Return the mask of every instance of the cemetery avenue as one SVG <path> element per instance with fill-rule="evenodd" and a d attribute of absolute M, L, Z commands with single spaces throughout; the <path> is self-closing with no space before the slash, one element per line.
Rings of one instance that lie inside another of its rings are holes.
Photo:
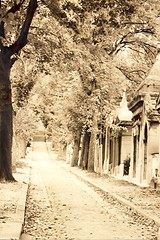
<path fill-rule="evenodd" d="M 25 0 L 0 0 L 0 180 L 0 240 L 133 240 L 160 240 L 160 5 L 158 0 Z"/>
<path fill-rule="evenodd" d="M 59 240 L 64 239 L 83 239 L 87 240 L 94 239 L 102 239 L 106 240 L 111 239 L 156 239 L 158 229 L 154 222 L 138 216 L 135 212 L 128 213 L 127 208 L 114 199 L 107 197 L 104 192 L 99 190 L 94 186 L 76 177 L 76 169 L 73 168 L 74 175 L 70 170 L 70 167 L 67 167 L 66 164 L 61 161 L 56 160 L 57 154 L 54 152 L 49 153 L 45 142 L 34 142 L 33 147 L 31 166 L 30 180 L 27 198 L 25 217 L 23 232 L 21 239 L 24 240 L 36 239 L 43 240 L 48 239 L 52 240 L 55 239 Z M 130 185 L 130 190 L 133 191 L 135 186 Z M 106 180 L 102 178 L 101 181 Z"/>

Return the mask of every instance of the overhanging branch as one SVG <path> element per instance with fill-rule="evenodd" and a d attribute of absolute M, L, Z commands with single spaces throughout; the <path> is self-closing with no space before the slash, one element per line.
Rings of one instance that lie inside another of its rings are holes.
<path fill-rule="evenodd" d="M 13 44 L 9 47 L 11 52 L 11 55 L 18 53 L 27 43 L 27 38 L 29 31 L 29 29 L 31 25 L 34 14 L 38 5 L 37 4 L 37 0 L 30 0 L 27 11 L 25 20 L 22 27 L 19 37 L 15 42 L 14 44 Z"/>
<path fill-rule="evenodd" d="M 140 79 L 144 79 L 144 77 L 146 74 L 146 72 L 142 69 L 127 70 L 126 68 L 118 66 L 115 67 L 120 70 L 124 75 L 126 78 L 132 82 L 136 82 L 135 81 L 133 77 L 133 75 L 137 75 Z"/>
<path fill-rule="evenodd" d="M 20 10 L 20 9 L 22 5 L 25 1 L 26 0 L 21 0 L 17 5 L 16 1 L 13 6 L 8 10 L 6 15 L 9 13 L 14 13 Z"/>

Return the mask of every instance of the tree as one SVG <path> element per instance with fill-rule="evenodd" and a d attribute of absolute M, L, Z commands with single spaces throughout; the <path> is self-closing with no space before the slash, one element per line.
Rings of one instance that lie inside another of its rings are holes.
<path fill-rule="evenodd" d="M 37 7 L 37 0 L 24 1 L 26 0 L 13 1 L 7 0 L 9 1 L 0 1 L 1 18 L 0 23 L 0 101 L 0 138 L 0 178 L 9 181 L 13 181 L 14 179 L 12 175 L 12 167 L 11 163 L 12 159 L 11 155 L 12 143 L 13 122 L 12 103 L 10 73 L 11 68 L 14 63 L 16 59 L 16 54 L 18 54 L 23 47 L 27 44 L 27 38 L 33 17 Z"/>
<path fill-rule="evenodd" d="M 115 107 L 119 100 L 121 91 L 125 85 L 131 88 L 139 83 L 146 75 L 148 70 L 153 62 L 157 52 L 156 39 L 157 29 L 154 22 L 158 15 L 158 2 L 155 0 L 146 0 L 144 6 L 142 0 L 138 1 L 122 0 L 82 0 L 78 1 L 74 0 L 64 0 L 50 1 L 43 0 L 42 2 L 49 8 L 51 13 L 54 18 L 52 31 L 52 37 L 50 37 L 50 44 L 53 54 L 49 54 L 43 47 L 43 39 L 38 39 L 39 48 L 44 57 L 41 64 L 46 66 L 46 74 L 51 74 L 52 78 L 59 83 L 60 87 L 61 98 L 52 97 L 50 106 L 54 114 L 49 114 L 50 108 L 45 109 L 43 103 L 36 108 L 44 122 L 54 133 L 53 135 L 57 137 L 61 136 L 64 143 L 66 135 L 62 129 L 67 127 L 72 136 L 73 140 L 77 138 L 77 129 L 82 129 L 83 133 L 89 133 L 88 139 L 94 143 L 97 129 L 95 122 L 102 122 L 104 117 L 110 114 L 111 110 Z M 119 79 L 119 75 L 113 77 L 116 68 L 120 71 L 127 77 L 129 81 Z M 51 63 L 52 72 L 47 70 L 48 66 L 46 64 L 48 58 Z M 80 80 L 78 88 L 73 83 L 78 80 Z M 61 119 L 64 112 L 66 123 Z M 128 66 L 128 59 L 132 59 L 131 64 Z M 45 34 L 45 40 L 49 37 L 50 34 Z M 85 166 L 89 165 L 85 157 Z M 96 120 L 94 114 L 94 109 L 96 109 Z M 92 157 L 94 153 L 86 154 Z M 75 164 L 77 164 L 77 158 L 75 158 Z M 59 105 L 61 110 L 57 111 Z M 46 40 L 45 46 L 49 43 Z M 55 124 L 57 129 L 53 128 Z M 127 61 L 123 61 L 126 57 Z M 94 130 L 92 135 L 91 130 Z"/>

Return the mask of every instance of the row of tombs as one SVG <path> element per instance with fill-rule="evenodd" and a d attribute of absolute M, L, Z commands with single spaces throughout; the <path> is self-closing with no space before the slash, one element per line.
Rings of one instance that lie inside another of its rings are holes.
<path fill-rule="evenodd" d="M 135 184 L 144 186 L 148 186 L 156 179 L 157 183 L 160 175 L 160 78 L 159 80 L 160 72 L 160 54 L 158 54 L 157 58 L 148 76 L 143 83 L 138 88 L 133 99 L 130 103 L 127 103 L 126 97 L 124 93 L 116 118 L 113 123 L 119 127 L 115 128 L 108 126 L 103 133 L 97 139 L 94 167 L 94 171 L 98 173 L 108 174 L 120 179 L 126 180 Z"/>
<path fill-rule="evenodd" d="M 102 149 L 102 157 L 104 151 L 104 161 L 102 158 L 102 170 L 106 173 L 131 182 L 140 185 L 148 186 L 153 179 L 157 177 L 157 174 L 160 169 L 160 160 L 159 156 L 160 150 L 160 115 L 158 102 L 159 96 L 159 92 L 155 93 L 151 96 L 154 100 L 156 108 L 151 112 L 147 112 L 148 99 L 146 103 L 146 98 L 148 98 L 148 94 L 139 97 L 129 104 L 132 111 L 131 113 L 128 109 L 128 118 L 124 118 L 117 117 L 116 122 L 120 128 L 115 130 L 111 128 L 106 128 L 105 141 L 105 145 L 102 145 L 98 150 Z M 96 171 L 98 171 L 99 164 L 98 163 Z M 123 103 L 125 102 L 125 98 L 123 98 Z M 133 115 L 129 120 L 129 116 Z"/>
<path fill-rule="evenodd" d="M 125 93 L 121 102 L 117 117 L 114 123 L 120 127 L 115 130 L 109 127 L 106 128 L 106 134 L 101 138 L 104 138 L 100 145 L 97 139 L 97 152 L 99 159 L 96 164 L 95 169 L 96 172 L 102 172 L 133 183 L 139 185 L 148 186 L 155 181 L 159 182 L 160 170 L 160 78 L 159 80 L 160 72 L 160 56 L 159 54 L 148 76 L 143 83 L 138 88 L 133 99 L 130 103 L 127 103 Z"/>

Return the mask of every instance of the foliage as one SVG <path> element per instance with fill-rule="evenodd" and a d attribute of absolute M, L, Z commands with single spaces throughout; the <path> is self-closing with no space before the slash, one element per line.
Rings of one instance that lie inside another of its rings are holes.
<path fill-rule="evenodd" d="M 28 107 L 26 106 L 24 107 L 19 109 L 14 117 L 14 127 L 16 136 L 20 137 L 26 141 L 26 143 L 31 140 L 36 132 L 37 128 L 36 125 L 38 121 L 37 117 L 36 116 L 32 110 Z"/>
<path fill-rule="evenodd" d="M 98 121 L 105 122 L 107 117 L 109 117 L 111 112 L 118 104 L 123 90 L 128 89 L 130 99 L 136 87 L 146 76 L 155 59 L 157 52 L 157 38 L 159 31 L 158 22 L 159 6 L 156 0 L 137 1 L 121 0 L 65 0 L 49 1 L 43 0 L 31 29 L 30 41 L 32 49 L 29 53 L 29 57 L 34 51 L 34 71 L 37 76 L 36 85 L 31 92 L 30 102 L 34 111 L 48 129 L 53 136 L 63 142 L 68 134 L 68 130 L 75 136 L 77 129 L 82 127 L 89 129 L 92 127 L 93 114 L 96 109 Z M 34 77 L 29 80 L 35 83 Z M 27 87 L 27 81 L 23 88 Z"/>

